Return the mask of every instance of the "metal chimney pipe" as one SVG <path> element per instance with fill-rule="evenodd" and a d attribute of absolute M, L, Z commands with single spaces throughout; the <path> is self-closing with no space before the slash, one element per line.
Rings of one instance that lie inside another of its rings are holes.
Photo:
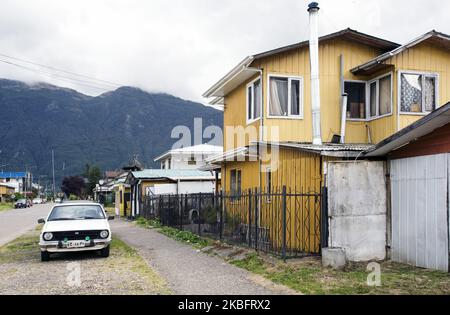
<path fill-rule="evenodd" d="M 308 5 L 309 18 L 310 22 L 310 32 L 309 49 L 310 55 L 311 77 L 311 94 L 312 116 L 313 138 L 313 144 L 318 145 L 322 145 L 321 130 L 320 98 L 319 64 L 319 50 L 318 27 L 318 18 L 319 6 L 317 2 L 313 2 Z"/>

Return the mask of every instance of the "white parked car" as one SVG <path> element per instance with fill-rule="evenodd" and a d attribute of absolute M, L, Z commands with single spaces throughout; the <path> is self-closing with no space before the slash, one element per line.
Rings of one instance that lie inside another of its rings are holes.
<path fill-rule="evenodd" d="M 33 204 L 42 204 L 43 202 L 44 201 L 40 198 L 35 198 L 32 200 Z"/>
<path fill-rule="evenodd" d="M 41 252 L 41 261 L 49 261 L 51 253 L 86 251 L 99 251 L 102 257 L 108 257 L 110 252 L 111 232 L 110 226 L 108 220 L 114 219 L 114 216 L 108 217 L 103 207 L 99 203 L 83 202 L 56 204 L 50 212 L 46 219 L 39 219 L 37 223 L 44 224 L 40 238 L 39 244 Z"/>

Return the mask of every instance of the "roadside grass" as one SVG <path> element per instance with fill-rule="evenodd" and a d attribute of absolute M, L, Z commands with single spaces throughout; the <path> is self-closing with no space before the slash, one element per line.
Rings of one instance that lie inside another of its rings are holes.
<path fill-rule="evenodd" d="M 235 266 L 261 276 L 277 284 L 283 285 L 303 294 L 312 295 L 432 295 L 450 295 L 450 274 L 443 272 L 423 269 L 390 261 L 381 262 L 381 287 L 367 285 L 367 279 L 371 271 L 366 270 L 368 263 L 351 263 L 343 270 L 337 270 L 322 267 L 320 257 L 309 257 L 298 259 L 291 259 L 286 262 L 276 257 L 255 252 L 249 249 L 239 248 L 233 248 L 229 245 L 205 238 L 201 238 L 193 233 L 163 226 L 156 220 L 148 220 L 140 217 L 135 222 L 138 226 L 153 229 L 174 239 L 191 245 L 197 248 L 202 249 L 207 253 L 219 256 Z"/>
<path fill-rule="evenodd" d="M 0 212 L 12 209 L 14 208 L 14 204 L 12 203 L 6 202 L 2 202 L 4 203 L 0 203 Z"/>
<path fill-rule="evenodd" d="M 140 217 L 134 222 L 139 226 L 145 228 L 149 228 L 154 229 L 159 232 L 171 238 L 176 240 L 190 245 L 198 249 L 201 249 L 211 245 L 213 242 L 213 240 L 201 237 L 189 231 L 182 231 L 178 229 L 161 225 L 159 221 L 155 220 L 150 220 Z"/>
<path fill-rule="evenodd" d="M 111 269 L 119 272 L 124 269 L 127 269 L 137 274 L 155 287 L 155 291 L 161 294 L 167 295 L 172 293 L 168 287 L 164 279 L 157 274 L 140 255 L 137 250 L 131 247 L 121 240 L 113 237 L 111 245 L 111 258 L 108 263 L 108 267 Z"/>
<path fill-rule="evenodd" d="M 113 237 L 111 244 L 110 258 L 105 259 L 98 257 L 98 259 L 102 259 L 102 269 L 107 272 L 120 273 L 127 275 L 131 272 L 146 283 L 148 283 L 157 294 L 172 294 L 164 279 L 159 276 L 148 264 L 141 256 L 137 250 L 129 246 L 120 239 Z M 40 263 L 40 254 L 38 246 L 40 230 L 43 228 L 40 224 L 35 229 L 24 235 L 0 247 L 0 264 L 24 262 L 29 262 Z M 92 253 L 83 253 L 76 257 L 77 260 L 96 259 Z M 52 256 L 50 263 L 68 259 L 69 256 Z M 143 293 L 139 287 L 130 294 L 138 294 Z"/>
<path fill-rule="evenodd" d="M 278 284 L 284 285 L 304 294 L 311 295 L 379 295 L 383 294 L 396 295 L 428 295 L 432 294 L 445 295 L 450 294 L 450 277 L 448 273 L 422 269 L 389 261 L 381 262 L 381 286 L 367 286 L 367 278 L 370 272 L 366 270 L 368 264 L 349 264 L 344 270 L 340 271 L 322 267 L 319 258 L 309 258 L 289 260 L 285 263 L 277 258 L 269 258 L 253 253 L 243 259 L 229 261 L 234 265 L 260 275 Z"/>

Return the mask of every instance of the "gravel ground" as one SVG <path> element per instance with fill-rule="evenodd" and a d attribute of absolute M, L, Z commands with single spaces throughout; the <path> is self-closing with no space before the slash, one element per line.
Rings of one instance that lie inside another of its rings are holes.
<path fill-rule="evenodd" d="M 257 295 L 292 294 L 292 290 L 276 285 L 271 282 L 244 270 L 233 266 L 225 262 L 221 258 L 208 255 L 187 245 L 169 238 L 153 230 L 139 227 L 134 224 L 120 220 L 116 220 L 111 223 L 113 233 L 131 246 L 140 249 L 138 250 L 157 272 L 167 280 L 169 288 L 176 294 L 209 295 L 213 294 L 226 295 Z"/>
<path fill-rule="evenodd" d="M 119 240 L 115 239 L 112 244 L 110 257 L 105 259 L 93 253 L 76 253 L 55 255 L 50 262 L 40 263 L 40 254 L 37 245 L 37 239 L 38 231 L 33 231 L 0 248 L 0 294 L 81 294 L 85 295 L 96 294 L 167 294 L 172 293 L 167 288 L 163 279 L 159 277 L 136 251 Z M 74 279 L 70 276 L 72 270 L 67 270 L 75 263 L 79 263 L 80 269 L 80 286 L 68 284 L 67 279 Z"/>

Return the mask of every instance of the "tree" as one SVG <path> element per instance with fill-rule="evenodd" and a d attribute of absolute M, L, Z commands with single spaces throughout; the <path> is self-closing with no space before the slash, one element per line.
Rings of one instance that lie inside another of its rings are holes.
<path fill-rule="evenodd" d="M 67 196 L 74 195 L 75 195 L 81 198 L 84 194 L 86 186 L 83 178 L 79 176 L 71 176 L 67 177 L 64 177 L 62 184 L 61 189 Z"/>
<path fill-rule="evenodd" d="M 88 182 L 87 186 L 88 194 L 91 195 L 93 190 L 96 186 L 96 185 L 102 177 L 101 171 L 99 167 L 95 166 L 90 166 L 88 171 L 87 178 Z"/>

